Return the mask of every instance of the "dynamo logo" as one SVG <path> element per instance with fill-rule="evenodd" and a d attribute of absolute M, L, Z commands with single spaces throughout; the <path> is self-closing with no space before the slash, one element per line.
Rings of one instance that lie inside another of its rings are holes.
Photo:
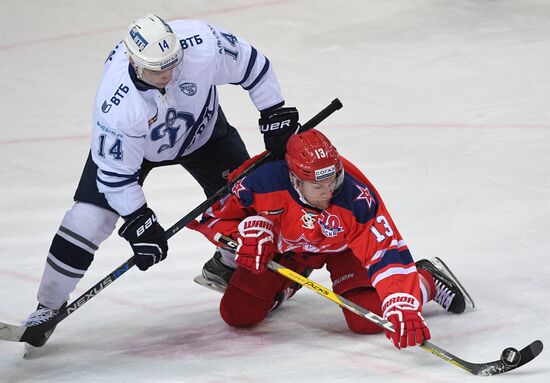
<path fill-rule="evenodd" d="M 179 85 L 180 90 L 185 94 L 189 96 L 192 96 L 196 94 L 197 90 L 197 84 L 188 82 L 186 82 Z"/>

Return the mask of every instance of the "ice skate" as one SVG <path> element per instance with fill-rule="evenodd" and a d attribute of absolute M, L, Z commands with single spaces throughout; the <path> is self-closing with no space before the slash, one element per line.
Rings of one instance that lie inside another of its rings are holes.
<path fill-rule="evenodd" d="M 235 269 L 232 268 L 222 263 L 221 258 L 221 253 L 217 250 L 213 257 L 204 264 L 202 274 L 195 277 L 194 281 L 201 285 L 222 293 L 224 292 L 231 277 Z"/>
<path fill-rule="evenodd" d="M 423 259 L 416 262 L 416 267 L 427 271 L 433 276 L 436 290 L 433 300 L 443 307 L 446 311 L 454 313 L 461 313 L 465 310 L 467 301 L 473 309 L 475 305 L 471 297 L 445 263 L 440 258 L 436 257 L 431 260 Z"/>
<path fill-rule="evenodd" d="M 38 304 L 36 311 L 29 315 L 29 316 L 22 324 L 28 327 L 36 326 L 46 322 L 50 320 L 57 315 L 60 311 L 66 307 L 66 302 L 62 307 L 56 310 L 48 308 L 40 304 Z M 55 325 L 54 327 L 44 333 L 42 336 L 31 343 L 25 343 L 24 355 L 22 356 L 25 358 L 29 358 L 35 349 L 44 345 L 52 334 L 55 329 Z"/>

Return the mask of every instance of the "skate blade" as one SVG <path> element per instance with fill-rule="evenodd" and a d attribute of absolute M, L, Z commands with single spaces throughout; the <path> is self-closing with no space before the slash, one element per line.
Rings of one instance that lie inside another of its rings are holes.
<path fill-rule="evenodd" d="M 201 275 L 197 275 L 193 280 L 198 284 L 205 287 L 223 294 L 225 291 L 225 286 L 222 285 L 212 281 L 208 280 Z"/>
<path fill-rule="evenodd" d="M 38 348 L 31 345 L 27 343 L 25 343 L 24 346 L 23 355 L 23 359 L 31 359 L 35 353 Z"/>
<path fill-rule="evenodd" d="M 441 270 L 449 275 L 457 285 L 463 294 L 465 298 L 466 302 L 468 302 L 472 308 L 472 309 L 475 308 L 475 303 L 470 295 L 458 279 L 446 264 L 438 257 L 434 257 L 432 261 L 435 265 L 437 267 Z"/>

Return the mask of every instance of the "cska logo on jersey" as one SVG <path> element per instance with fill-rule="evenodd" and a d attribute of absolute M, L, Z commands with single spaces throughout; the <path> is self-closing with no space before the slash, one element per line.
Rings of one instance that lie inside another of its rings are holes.
<path fill-rule="evenodd" d="M 331 238 L 336 237 L 339 233 L 344 231 L 341 225 L 339 217 L 335 215 L 329 213 L 324 210 L 320 215 L 317 222 L 319 223 L 322 232 L 326 237 Z"/>
<path fill-rule="evenodd" d="M 360 191 L 359 195 L 355 198 L 355 201 L 361 200 L 365 200 L 370 208 L 374 200 L 373 196 L 370 193 L 370 192 L 366 186 L 364 188 L 359 185 L 356 185 L 357 187 Z"/>

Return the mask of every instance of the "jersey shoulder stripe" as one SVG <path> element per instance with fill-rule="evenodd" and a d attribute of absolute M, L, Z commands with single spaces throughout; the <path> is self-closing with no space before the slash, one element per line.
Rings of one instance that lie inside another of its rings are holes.
<path fill-rule="evenodd" d="M 292 189 L 288 175 L 288 169 L 284 160 L 266 163 L 260 166 L 256 170 L 234 185 L 231 192 L 239 198 L 243 206 L 251 206 L 254 201 L 254 194 L 267 194 Z"/>
<path fill-rule="evenodd" d="M 264 77 L 268 71 L 270 66 L 270 62 L 269 59 L 265 58 L 265 63 L 257 77 L 253 80 L 251 84 L 247 86 L 243 86 L 243 89 L 248 91 L 249 90 L 253 89 Z"/>
<path fill-rule="evenodd" d="M 254 66 L 256 61 L 258 52 L 257 51 L 254 47 L 251 47 L 251 53 L 246 70 L 245 74 L 243 78 L 240 82 L 234 83 L 232 84 L 235 85 L 240 85 L 246 82 L 247 81 Z"/>

